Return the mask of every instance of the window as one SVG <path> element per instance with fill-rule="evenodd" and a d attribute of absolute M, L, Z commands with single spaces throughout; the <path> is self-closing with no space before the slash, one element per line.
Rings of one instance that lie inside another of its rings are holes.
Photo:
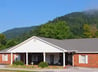
<path fill-rule="evenodd" d="M 20 55 L 15 55 L 14 60 L 16 61 L 20 61 Z"/>
<path fill-rule="evenodd" d="M 88 56 L 86 55 L 79 55 L 79 63 L 87 64 L 88 62 Z"/>
<path fill-rule="evenodd" d="M 2 57 L 2 61 L 8 61 L 8 55 L 7 54 L 3 54 Z"/>

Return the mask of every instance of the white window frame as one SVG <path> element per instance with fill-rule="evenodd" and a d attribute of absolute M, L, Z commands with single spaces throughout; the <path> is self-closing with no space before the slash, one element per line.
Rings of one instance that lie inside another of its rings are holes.
<path fill-rule="evenodd" d="M 8 55 L 6 54 L 2 54 L 2 61 L 8 61 Z"/>
<path fill-rule="evenodd" d="M 88 64 L 88 55 L 79 55 L 79 64 Z M 85 59 L 83 63 L 83 59 L 82 61 L 83 58 L 81 57 L 85 56 Z"/>

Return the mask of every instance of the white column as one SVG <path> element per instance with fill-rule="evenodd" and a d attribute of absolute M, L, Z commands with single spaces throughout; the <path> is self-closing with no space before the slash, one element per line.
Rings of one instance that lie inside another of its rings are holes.
<path fill-rule="evenodd" d="M 28 53 L 26 51 L 26 65 L 28 65 Z"/>
<path fill-rule="evenodd" d="M 74 55 L 72 55 L 72 60 L 73 64 L 72 64 L 74 67 Z"/>
<path fill-rule="evenodd" d="M 46 61 L 46 55 L 44 51 L 43 55 L 43 59 L 45 63 Z"/>
<path fill-rule="evenodd" d="M 13 63 L 13 53 L 11 53 L 11 66 Z"/>
<path fill-rule="evenodd" d="M 65 52 L 63 52 L 63 67 L 65 67 Z"/>

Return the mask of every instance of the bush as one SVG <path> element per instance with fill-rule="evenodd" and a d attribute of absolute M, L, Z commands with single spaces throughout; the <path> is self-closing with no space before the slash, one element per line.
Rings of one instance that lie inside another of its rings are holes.
<path fill-rule="evenodd" d="M 48 63 L 46 62 L 41 62 L 37 65 L 42 68 L 48 67 Z"/>
<path fill-rule="evenodd" d="M 25 64 L 21 61 L 16 61 L 12 64 L 17 65 L 23 65 Z"/>

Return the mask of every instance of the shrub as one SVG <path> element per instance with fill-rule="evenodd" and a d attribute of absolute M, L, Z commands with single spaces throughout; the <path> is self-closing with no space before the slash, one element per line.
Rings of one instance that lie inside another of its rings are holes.
<path fill-rule="evenodd" d="M 42 68 L 48 67 L 48 63 L 46 62 L 41 62 L 37 65 Z"/>
<path fill-rule="evenodd" d="M 12 64 L 17 65 L 23 65 L 25 64 L 21 61 L 16 61 Z"/>

